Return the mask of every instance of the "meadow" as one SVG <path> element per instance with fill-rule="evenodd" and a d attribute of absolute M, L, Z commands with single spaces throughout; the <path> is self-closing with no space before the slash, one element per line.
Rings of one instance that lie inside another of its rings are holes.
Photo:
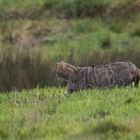
<path fill-rule="evenodd" d="M 140 139 L 140 88 L 120 88 L 100 90 L 96 89 L 92 90 L 85 90 L 71 94 L 67 94 L 65 88 L 46 88 L 42 89 L 38 88 L 31 90 L 24 90 L 21 92 L 0 93 L 0 139 L 3 140 L 46 140 L 44 139 L 53 140 L 101 140 L 99 139 L 106 140 L 136 140 Z"/>
<path fill-rule="evenodd" d="M 76 92 L 72 94 L 68 94 L 64 82 L 59 82 L 56 80 L 55 73 L 56 62 L 65 61 L 74 65 L 83 66 L 94 66 L 100 64 L 104 64 L 116 61 L 132 61 L 140 69 L 140 13 L 140 0 L 50 0 L 0 0 L 0 140 L 86 140 L 140 140 L 140 88 L 133 88 L 129 87 L 99 90 L 100 89 L 86 90 Z"/>
<path fill-rule="evenodd" d="M 140 67 L 140 51 L 139 47 L 140 41 L 140 30 L 139 23 L 140 25 L 139 7 L 140 5 L 139 0 L 123 0 L 125 1 L 117 0 L 87 0 L 89 1 L 81 0 L 26 0 L 22 1 L 16 0 L 0 0 L 0 50 L 0 71 L 1 75 L 0 80 L 2 84 L 0 84 L 0 91 L 9 91 L 17 89 L 18 90 L 34 88 L 39 85 L 40 87 L 51 86 L 56 86 L 58 85 L 55 78 L 55 63 L 61 61 L 65 61 L 74 65 L 83 66 L 87 66 L 89 65 L 94 66 L 100 64 L 104 64 L 116 61 L 131 61 Z"/>

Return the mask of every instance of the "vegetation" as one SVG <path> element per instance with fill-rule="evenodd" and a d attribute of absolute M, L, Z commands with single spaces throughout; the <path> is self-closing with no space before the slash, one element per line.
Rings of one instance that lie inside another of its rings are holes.
<path fill-rule="evenodd" d="M 63 60 L 75 65 L 82 66 L 95 65 L 109 63 L 113 61 L 128 60 L 133 62 L 140 68 L 140 18 L 140 0 L 50 0 L 0 0 L 0 89 L 0 140 L 42 140 L 46 139 L 51 140 L 61 140 L 65 139 L 70 140 L 101 140 L 109 140 L 140 139 L 140 122 L 139 118 L 140 110 L 140 89 L 132 88 L 128 87 L 119 89 L 102 89 L 84 90 L 68 95 L 65 88 L 59 88 L 58 85 L 64 85 L 64 83 L 57 83 L 55 75 L 55 63 Z"/>
<path fill-rule="evenodd" d="M 45 58 L 45 60 L 44 61 L 40 53 L 38 53 L 38 51 L 34 49 L 28 49 L 23 50 L 11 48 L 7 47 L 9 48 L 3 49 L 5 50 L 1 49 L 0 56 L 1 54 L 0 63 L 0 74 L 1 72 L 0 81 L 1 81 L 0 88 L 1 91 L 9 91 L 14 90 L 29 89 L 38 86 L 43 87 L 47 84 L 51 85 L 50 81 L 48 79 L 53 80 L 54 76 L 51 67 L 53 67 L 49 60 L 49 58 Z"/>
<path fill-rule="evenodd" d="M 66 89 L 56 88 L 51 88 L 41 89 L 37 88 L 32 90 L 25 90 L 21 92 L 11 92 L 6 94 L 1 93 L 0 96 L 0 135 L 0 139 L 5 140 L 18 140 L 25 139 L 36 140 L 40 139 L 59 140 L 67 139 L 74 140 L 83 140 L 87 139 L 90 140 L 94 139 L 96 140 L 100 139 L 105 140 L 107 139 L 112 140 L 112 139 L 117 140 L 132 139 L 136 140 L 140 138 L 140 123 L 139 119 L 140 109 L 140 98 L 139 89 L 127 87 L 127 88 L 118 89 L 90 90 L 82 91 L 75 93 L 71 95 L 66 94 Z"/>
<path fill-rule="evenodd" d="M 115 21 L 106 21 L 100 18 L 90 19 L 81 19 L 73 20 L 75 19 L 63 20 L 52 18 L 54 19 L 34 20 L 23 19 L 17 20 L 5 21 L 0 24 L 0 39 L 1 53 L 0 51 L 1 57 L 0 61 L 1 65 L 0 70 L 3 76 L 0 77 L 2 83 L 0 86 L 1 91 L 16 89 L 33 88 L 39 85 L 40 87 L 56 85 L 57 87 L 57 84 L 54 71 L 55 67 L 55 63 L 63 60 L 78 66 L 83 66 L 103 64 L 109 63 L 115 61 L 131 61 L 137 65 L 140 69 L 140 52 L 139 45 L 140 41 L 139 34 L 139 18 L 133 20 L 133 24 L 131 24 L 129 20 L 121 21 L 116 23 Z"/>
<path fill-rule="evenodd" d="M 10 0 L 12 1 L 6 0 L 1 0 L 0 3 L 0 8 L 2 12 L 9 12 L 14 11 L 18 12 L 22 15 L 24 15 L 20 13 L 22 12 L 26 15 L 25 17 L 32 16 L 30 14 L 25 12 L 26 10 L 24 9 L 28 9 L 27 11 L 31 10 L 32 11 L 37 11 L 44 15 L 45 14 L 44 11 L 46 12 L 47 10 L 47 16 L 49 11 L 51 14 L 56 15 L 62 17 L 64 16 L 68 18 L 71 17 L 81 17 L 90 16 L 90 17 L 98 15 L 103 16 L 103 13 L 110 14 L 115 14 L 120 15 L 119 14 L 121 11 L 121 14 L 129 16 L 133 15 L 134 13 L 138 13 L 139 10 L 135 10 L 134 7 L 139 4 L 139 0 L 122 0 L 124 1 L 118 0 L 113 0 L 115 1 L 109 0 L 86 0 L 88 1 L 80 0 L 35 0 L 37 1 L 29 0 L 31 1 L 26 0 L 22 1 L 22 2 L 18 0 Z M 132 13 L 127 14 L 129 9 Z M 109 13 L 108 9 L 112 10 Z M 36 16 L 38 17 L 41 16 L 37 14 Z M 118 11 L 117 12 L 116 10 L 116 6 L 118 10 Z M 119 13 L 118 14 L 117 13 L 119 10 Z M 114 12 L 112 11 L 115 11 L 115 13 Z"/>

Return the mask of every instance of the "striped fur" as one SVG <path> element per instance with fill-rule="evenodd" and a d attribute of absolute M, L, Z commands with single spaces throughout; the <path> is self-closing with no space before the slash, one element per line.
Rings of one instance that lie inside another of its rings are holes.
<path fill-rule="evenodd" d="M 61 77 L 62 77 L 68 81 L 68 91 L 71 92 L 84 89 L 91 88 L 96 88 L 113 87 L 117 86 L 118 87 L 131 85 L 134 81 L 134 84 L 137 88 L 140 78 L 140 71 L 133 63 L 129 62 L 117 62 L 104 65 L 100 65 L 93 67 L 76 67 L 71 65 L 64 62 L 62 62 L 57 64 L 57 75 Z"/>
<path fill-rule="evenodd" d="M 57 77 L 61 77 L 65 79 L 66 80 L 72 81 L 73 83 L 77 81 L 75 80 L 78 80 L 78 75 L 79 67 L 76 67 L 64 62 L 59 62 L 61 63 L 57 63 L 56 71 L 56 75 Z"/>

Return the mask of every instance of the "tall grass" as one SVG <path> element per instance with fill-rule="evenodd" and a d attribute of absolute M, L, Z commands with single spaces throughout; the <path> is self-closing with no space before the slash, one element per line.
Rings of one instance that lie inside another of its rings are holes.
<path fill-rule="evenodd" d="M 68 52 L 66 53 L 68 54 L 61 54 L 59 51 L 52 54 L 54 55 L 50 56 L 49 57 L 49 53 L 45 54 L 41 52 L 36 48 L 22 48 L 14 49 L 11 45 L 10 47 L 12 48 L 6 47 L 5 49 L 1 48 L 0 57 L 0 75 L 0 91 L 8 91 L 15 90 L 30 89 L 38 86 L 41 87 L 55 86 L 62 85 L 60 84 L 65 85 L 65 83 L 59 83 L 56 81 L 55 72 L 55 62 L 64 61 L 79 66 L 94 66 L 102 64 L 105 64 L 116 61 L 132 61 L 136 66 L 140 68 L 140 61 L 139 63 L 140 57 L 140 51 L 137 49 L 130 49 L 123 51 L 124 50 L 105 48 L 107 49 L 100 49 L 91 51 L 91 50 L 87 51 L 82 49 L 82 51 L 79 51 L 72 47 L 73 48 L 66 48 Z"/>
<path fill-rule="evenodd" d="M 53 79 L 53 75 L 51 75 L 52 70 L 51 68 L 53 64 L 49 60 L 49 58 L 47 58 L 43 59 L 40 53 L 37 51 L 33 49 L 32 50 L 28 49 L 21 49 L 23 50 L 11 48 L 7 47 L 6 49 L 1 49 L 0 56 L 0 90 L 2 91 L 22 89 L 26 89 L 33 88 L 37 86 L 43 87 L 47 85 L 51 85 L 52 84 L 51 81 L 48 80 Z"/>
<path fill-rule="evenodd" d="M 131 61 L 135 64 L 140 68 L 140 61 L 139 63 L 140 57 L 140 51 L 136 49 L 136 50 L 131 49 L 125 50 L 113 49 L 108 49 L 108 48 L 104 50 L 95 50 L 91 51 L 91 49 L 89 53 L 85 53 L 79 54 L 75 52 L 72 56 L 73 56 L 72 60 L 74 60 L 73 63 L 81 66 L 94 66 L 102 64 L 105 64 L 118 61 Z"/>

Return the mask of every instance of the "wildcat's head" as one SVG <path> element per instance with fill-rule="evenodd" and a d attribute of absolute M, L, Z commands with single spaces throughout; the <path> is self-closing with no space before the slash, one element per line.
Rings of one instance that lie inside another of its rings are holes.
<path fill-rule="evenodd" d="M 79 68 L 69 64 L 65 62 L 59 62 L 61 63 L 57 63 L 56 68 L 56 76 L 59 77 L 60 77 L 66 80 L 72 80 L 70 81 L 76 80 L 74 79 L 78 76 L 76 76 L 78 72 Z"/>

